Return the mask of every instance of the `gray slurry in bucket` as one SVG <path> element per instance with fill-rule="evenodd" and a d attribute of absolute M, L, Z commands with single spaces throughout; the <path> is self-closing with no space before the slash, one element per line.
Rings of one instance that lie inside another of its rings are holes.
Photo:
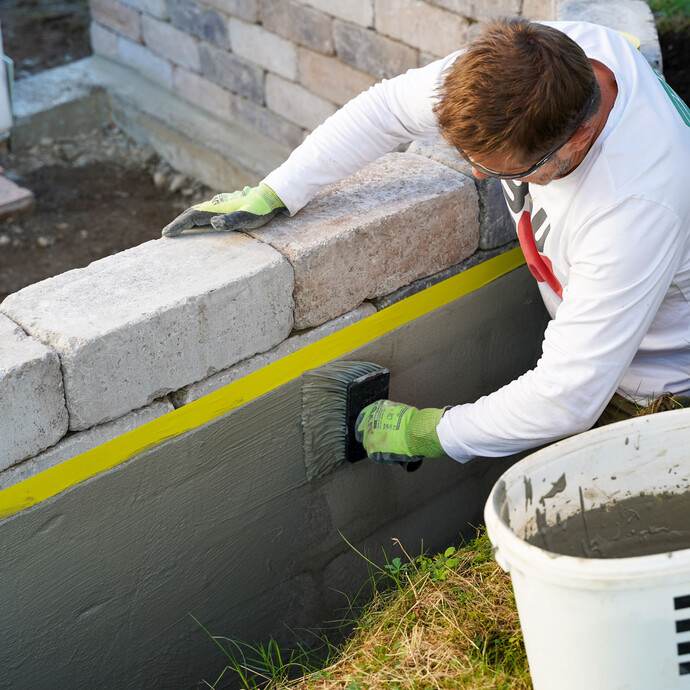
<path fill-rule="evenodd" d="M 538 531 L 526 539 L 527 542 L 551 552 L 565 555 L 592 558 L 619 558 L 641 556 L 675 551 L 690 548 L 690 492 L 675 494 L 643 494 L 587 510 L 583 510 L 563 521 L 548 526 L 541 510 L 537 512 Z M 580 488 L 580 497 L 582 506 L 582 492 Z"/>

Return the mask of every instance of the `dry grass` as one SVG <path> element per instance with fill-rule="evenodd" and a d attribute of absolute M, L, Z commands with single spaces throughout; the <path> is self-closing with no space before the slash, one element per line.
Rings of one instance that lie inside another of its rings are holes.
<path fill-rule="evenodd" d="M 438 556 L 434 559 L 419 558 L 396 571 L 397 587 L 378 595 L 363 613 L 352 636 L 334 662 L 324 669 L 282 686 L 304 690 L 387 688 L 402 690 L 423 688 L 528 689 L 531 685 L 510 579 L 492 559 L 488 539 L 482 536 L 465 548 Z"/>

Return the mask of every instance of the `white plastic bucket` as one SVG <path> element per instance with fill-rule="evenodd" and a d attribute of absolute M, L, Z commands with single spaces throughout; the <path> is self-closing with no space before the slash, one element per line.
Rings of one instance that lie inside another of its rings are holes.
<path fill-rule="evenodd" d="M 602 559 L 555 554 L 525 541 L 537 530 L 537 519 L 550 526 L 582 512 L 581 501 L 585 511 L 643 493 L 683 495 L 690 490 L 690 409 L 659 413 L 597 429 L 554 444 L 519 461 L 501 476 L 490 495 L 485 508 L 485 522 L 496 560 L 511 577 L 535 690 L 690 690 L 690 549 L 684 548 L 660 554 Z"/>

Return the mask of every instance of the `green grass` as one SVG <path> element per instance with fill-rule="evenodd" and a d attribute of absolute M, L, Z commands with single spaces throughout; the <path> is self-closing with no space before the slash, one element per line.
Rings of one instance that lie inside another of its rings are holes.
<path fill-rule="evenodd" d="M 386 559 L 383 567 L 377 566 L 362 553 L 370 568 L 369 581 L 361 588 L 370 592 L 370 601 L 360 610 L 351 605 L 348 610 L 354 617 L 347 616 L 340 624 L 354 630 L 343 645 L 331 645 L 325 632 L 315 633 L 316 648 L 303 646 L 284 653 L 273 640 L 264 646 L 254 646 L 223 638 L 213 638 L 227 656 L 228 664 L 212 687 L 229 674 L 244 688 L 274 690 L 279 688 L 364 690 L 371 688 L 391 688 L 401 690 L 421 688 L 498 689 L 527 690 L 531 685 L 519 622 L 509 578 L 493 560 L 487 535 L 479 533 L 476 539 L 459 548 L 449 547 L 445 552 L 431 556 L 410 557 Z"/>
<path fill-rule="evenodd" d="M 690 0 L 649 0 L 648 3 L 654 15 L 658 33 L 681 32 L 690 29 Z"/>

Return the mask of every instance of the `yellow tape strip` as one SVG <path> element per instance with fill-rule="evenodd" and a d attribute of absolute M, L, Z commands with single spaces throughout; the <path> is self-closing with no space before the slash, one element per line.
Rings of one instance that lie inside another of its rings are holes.
<path fill-rule="evenodd" d="M 298 377 L 306 370 L 320 366 L 489 283 L 523 264 L 524 258 L 520 249 L 515 248 L 399 302 L 264 367 L 202 398 L 40 473 L 0 491 L 0 521 L 120 464 L 162 443 L 201 426 L 254 399 Z"/>

